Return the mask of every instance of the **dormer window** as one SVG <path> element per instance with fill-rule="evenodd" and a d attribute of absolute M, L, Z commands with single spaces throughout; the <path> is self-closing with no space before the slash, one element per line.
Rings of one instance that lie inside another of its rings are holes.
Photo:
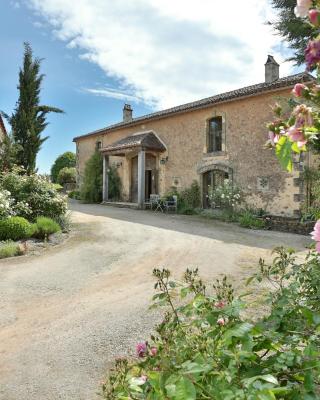
<path fill-rule="evenodd" d="M 223 123 L 222 118 L 220 115 L 209 120 L 208 139 L 208 150 L 207 148 L 208 153 L 217 152 L 223 151 L 222 150 L 223 128 Z"/>

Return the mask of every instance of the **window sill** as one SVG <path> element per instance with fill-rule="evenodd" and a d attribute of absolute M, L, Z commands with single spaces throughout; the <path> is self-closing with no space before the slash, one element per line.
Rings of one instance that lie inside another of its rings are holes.
<path fill-rule="evenodd" d="M 217 152 L 204 153 L 202 154 L 206 157 L 210 157 L 225 156 L 227 155 L 227 152 L 225 151 L 215 151 Z"/>

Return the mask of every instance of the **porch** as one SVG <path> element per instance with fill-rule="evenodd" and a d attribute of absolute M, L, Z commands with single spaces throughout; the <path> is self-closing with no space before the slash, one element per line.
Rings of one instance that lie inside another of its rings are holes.
<path fill-rule="evenodd" d="M 143 208 L 145 200 L 149 198 L 151 194 L 156 194 L 159 190 L 158 176 L 159 168 L 159 154 L 166 151 L 166 146 L 152 130 L 146 132 L 138 133 L 120 140 L 100 149 L 103 157 L 103 203 L 113 205 L 120 207 Z M 124 201 L 118 202 L 112 202 L 109 195 L 109 169 L 114 156 L 118 161 L 121 156 L 125 161 L 117 163 L 121 166 L 121 170 L 126 179 L 127 198 L 121 199 Z"/>

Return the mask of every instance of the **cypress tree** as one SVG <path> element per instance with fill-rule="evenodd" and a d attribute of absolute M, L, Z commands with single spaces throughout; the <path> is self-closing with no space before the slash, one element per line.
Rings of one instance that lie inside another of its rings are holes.
<path fill-rule="evenodd" d="M 287 43 L 294 52 L 293 56 L 287 59 L 290 61 L 294 61 L 298 66 L 305 62 L 304 51 L 310 38 L 318 36 L 317 30 L 307 23 L 302 23 L 301 18 L 297 18 L 294 13 L 294 9 L 297 4 L 297 0 L 271 0 L 272 7 L 277 11 L 277 20 L 269 22 L 275 30 Z"/>
<path fill-rule="evenodd" d="M 35 172 L 36 166 L 36 159 L 37 155 L 40 150 L 42 145 L 48 138 L 41 135 L 48 124 L 46 117 L 48 113 L 53 112 L 61 113 L 63 111 L 57 108 L 44 105 L 40 105 L 40 98 L 41 84 L 44 77 L 40 72 L 41 59 L 33 57 L 33 53 L 30 44 L 24 42 L 24 55 L 23 66 L 19 72 L 19 83 L 18 87 L 19 93 L 19 97 L 14 111 L 11 116 L 2 113 L 11 125 L 13 139 L 19 150 L 16 155 L 16 163 L 24 167 L 28 173 Z"/>

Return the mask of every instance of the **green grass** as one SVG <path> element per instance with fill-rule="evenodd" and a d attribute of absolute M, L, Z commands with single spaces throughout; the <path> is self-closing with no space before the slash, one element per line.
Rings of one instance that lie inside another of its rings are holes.
<path fill-rule="evenodd" d="M 56 222 L 50 218 L 44 217 L 38 217 L 35 224 L 34 225 L 34 231 L 33 236 L 40 239 L 46 239 L 52 234 L 61 231 L 60 225 Z"/>
<path fill-rule="evenodd" d="M 12 241 L 8 241 L 4 242 L 0 242 L 0 259 L 17 256 L 18 255 L 22 255 L 23 253 L 23 251 L 18 244 Z"/>

